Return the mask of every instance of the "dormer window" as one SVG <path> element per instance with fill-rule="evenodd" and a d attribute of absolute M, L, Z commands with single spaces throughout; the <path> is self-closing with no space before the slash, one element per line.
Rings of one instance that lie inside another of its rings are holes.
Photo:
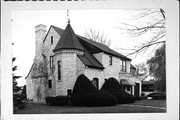
<path fill-rule="evenodd" d="M 112 56 L 109 56 L 109 65 L 112 65 Z"/>
<path fill-rule="evenodd" d="M 53 36 L 51 36 L 51 45 L 53 45 Z"/>

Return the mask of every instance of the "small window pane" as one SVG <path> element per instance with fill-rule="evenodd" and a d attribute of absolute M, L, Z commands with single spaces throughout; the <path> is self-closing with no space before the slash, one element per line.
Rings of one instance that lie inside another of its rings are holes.
<path fill-rule="evenodd" d="M 109 65 L 112 65 L 112 56 L 109 56 Z"/>
<path fill-rule="evenodd" d="M 51 89 L 52 89 L 52 80 L 48 80 L 48 88 Z"/>
<path fill-rule="evenodd" d="M 51 36 L 51 46 L 53 43 L 53 36 Z"/>
<path fill-rule="evenodd" d="M 58 61 L 58 80 L 61 80 L 61 61 Z"/>

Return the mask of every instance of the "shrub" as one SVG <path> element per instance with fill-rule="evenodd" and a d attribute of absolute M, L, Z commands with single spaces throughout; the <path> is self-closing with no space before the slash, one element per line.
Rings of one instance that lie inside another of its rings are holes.
<path fill-rule="evenodd" d="M 115 105 L 117 102 L 117 98 L 110 93 L 111 92 L 106 91 L 98 90 L 95 88 L 87 77 L 83 75 L 80 75 L 77 79 L 73 89 L 73 92 L 71 98 L 71 103 L 76 106 L 108 106 Z"/>
<path fill-rule="evenodd" d="M 107 91 L 98 90 L 95 92 L 91 92 L 79 94 L 73 94 L 71 98 L 71 101 L 73 105 L 78 106 L 112 106 L 117 104 L 118 102 L 117 98 L 109 92 Z"/>
<path fill-rule="evenodd" d="M 153 98 L 151 99 L 158 100 L 166 100 L 166 93 L 150 93 L 150 94 L 146 96 L 151 97 Z"/>
<path fill-rule="evenodd" d="M 13 107 L 14 111 L 16 109 L 22 109 L 26 107 L 26 100 L 19 94 L 13 94 Z"/>
<path fill-rule="evenodd" d="M 103 85 L 101 89 L 101 90 L 105 90 L 110 92 L 115 96 L 117 97 L 119 105 L 120 104 L 127 103 L 131 103 L 135 101 L 135 98 L 131 95 L 124 91 L 117 80 L 114 78 L 109 78 Z"/>
<path fill-rule="evenodd" d="M 68 96 L 58 96 L 54 97 L 46 97 L 45 99 L 47 104 L 51 105 L 60 106 L 68 105 L 69 101 L 69 100 Z"/>
<path fill-rule="evenodd" d="M 120 89 L 123 90 L 119 83 L 115 78 L 112 77 L 110 78 L 107 80 L 106 80 L 101 89 L 104 90 L 116 89 Z"/>
<path fill-rule="evenodd" d="M 92 92 L 96 92 L 97 90 L 87 77 L 85 75 L 81 74 L 77 79 L 74 86 L 73 91 L 73 93 L 76 93 L 74 94 L 79 93 L 83 93 Z"/>

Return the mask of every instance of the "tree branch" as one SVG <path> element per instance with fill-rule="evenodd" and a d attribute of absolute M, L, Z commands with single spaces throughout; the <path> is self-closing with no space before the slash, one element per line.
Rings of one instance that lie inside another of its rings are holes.
<path fill-rule="evenodd" d="M 131 55 L 139 52 L 145 48 L 156 44 L 165 43 L 165 41 L 160 41 L 158 42 L 157 42 L 145 45 L 133 52 L 127 55 L 128 56 L 130 56 Z"/>

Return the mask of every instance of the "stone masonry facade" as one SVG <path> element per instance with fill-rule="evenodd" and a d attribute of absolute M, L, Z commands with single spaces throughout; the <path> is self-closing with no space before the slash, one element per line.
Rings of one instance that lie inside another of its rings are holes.
<path fill-rule="evenodd" d="M 112 57 L 112 65 L 109 64 L 110 55 L 107 54 L 103 52 L 97 53 L 92 55 L 104 66 L 105 69 L 101 70 L 101 69 L 90 68 L 84 65 L 77 55 L 84 55 L 83 51 L 77 50 L 62 50 L 57 52 L 53 52 L 53 50 L 57 44 L 60 38 L 61 37 L 53 27 L 50 27 L 49 31 L 47 33 L 45 29 L 46 28 L 45 26 L 40 24 L 40 25 L 36 26 L 36 55 L 34 59 L 34 63 L 27 77 L 26 76 L 27 92 L 27 98 L 34 101 L 35 102 L 41 102 L 41 103 L 45 102 L 45 97 L 50 96 L 57 96 L 61 95 L 66 96 L 67 94 L 67 90 L 70 89 L 72 90 L 74 85 L 77 78 L 80 74 L 84 74 L 91 80 L 93 80 L 93 78 L 98 78 L 99 81 L 98 88 L 102 88 L 101 87 L 105 81 L 105 79 L 112 77 L 116 78 L 119 82 L 123 75 L 120 75 L 121 71 L 121 64 L 120 66 L 121 59 L 117 57 L 113 56 Z M 58 76 L 58 61 L 60 61 L 61 65 L 61 78 L 59 81 Z M 130 74 L 130 61 L 126 61 L 126 74 Z M 38 71 L 39 70 L 34 70 L 35 66 L 40 64 L 40 60 L 43 65 L 42 70 Z M 50 89 L 48 86 L 48 81 L 51 80 L 52 87 Z M 53 57 L 52 65 L 50 69 L 50 56 Z M 40 72 L 40 75 L 33 77 L 35 72 L 37 73 Z"/>

